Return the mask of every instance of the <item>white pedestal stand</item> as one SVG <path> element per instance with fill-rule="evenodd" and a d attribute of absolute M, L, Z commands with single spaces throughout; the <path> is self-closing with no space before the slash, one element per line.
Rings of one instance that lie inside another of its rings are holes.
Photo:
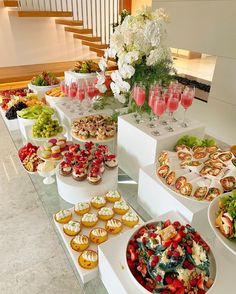
<path fill-rule="evenodd" d="M 117 188 L 118 174 L 118 167 L 112 170 L 105 170 L 102 176 L 102 181 L 97 185 L 92 185 L 86 180 L 79 182 L 73 179 L 72 176 L 66 177 L 60 175 L 58 171 L 56 172 L 57 186 L 59 195 L 66 201 L 73 204 L 83 201 L 90 201 L 92 197 L 99 195 L 104 195 L 107 191 L 111 190 L 115 190 Z"/>
<path fill-rule="evenodd" d="M 200 202 L 187 199 L 183 196 L 179 195 L 167 188 L 155 174 L 155 164 L 152 164 L 140 169 L 139 179 L 138 194 L 138 201 L 141 206 L 154 218 L 159 216 L 171 210 L 178 210 L 190 223 L 193 219 L 194 215 L 203 209 L 207 208 L 209 204 L 208 202 Z"/>
<path fill-rule="evenodd" d="M 165 130 L 163 126 L 159 128 L 162 135 L 157 137 L 152 135 L 153 128 L 148 128 L 147 123 L 136 124 L 132 114 L 129 114 L 119 117 L 118 122 L 118 153 L 119 167 L 123 170 L 133 179 L 138 182 L 139 168 L 146 166 L 155 162 L 156 160 L 156 154 L 157 154 L 164 149 L 171 150 L 179 138 L 184 135 L 189 134 L 201 137 L 203 138 L 205 126 L 199 122 L 195 121 L 190 122 L 190 127 L 185 128 L 178 127 L 179 122 L 174 125 L 175 132 L 170 133 Z"/>

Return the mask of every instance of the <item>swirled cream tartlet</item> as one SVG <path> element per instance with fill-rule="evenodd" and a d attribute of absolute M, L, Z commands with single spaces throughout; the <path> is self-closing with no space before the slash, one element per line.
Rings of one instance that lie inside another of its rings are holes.
<path fill-rule="evenodd" d="M 89 246 L 89 238 L 85 235 L 78 235 L 73 238 L 72 239 L 70 243 L 72 249 L 76 251 L 82 251 L 86 250 Z"/>
<path fill-rule="evenodd" d="M 108 233 L 113 234 L 117 234 L 121 232 L 123 227 L 122 222 L 118 219 L 111 219 L 106 222 L 105 228 Z"/>
<path fill-rule="evenodd" d="M 61 210 L 55 214 L 54 217 L 55 221 L 62 224 L 68 223 L 72 218 L 72 212 L 69 210 Z"/>
<path fill-rule="evenodd" d="M 71 221 L 67 222 L 69 223 L 64 224 L 63 229 L 64 233 L 69 236 L 74 236 L 78 234 L 81 230 L 80 222 L 71 220 Z"/>
<path fill-rule="evenodd" d="M 98 209 L 105 206 L 106 202 L 105 197 L 103 196 L 97 196 L 93 197 L 91 201 L 91 205 L 95 208 Z"/>
<path fill-rule="evenodd" d="M 104 242 L 108 239 L 108 235 L 107 231 L 103 228 L 94 228 L 90 233 L 89 237 L 90 237 L 91 242 L 95 243 L 96 244 L 100 244 Z"/>
<path fill-rule="evenodd" d="M 98 212 L 98 218 L 105 221 L 113 218 L 114 214 L 114 212 L 112 208 L 108 207 L 102 207 Z"/>
<path fill-rule="evenodd" d="M 119 192 L 117 191 L 108 191 L 106 195 L 105 196 L 107 201 L 110 202 L 114 203 L 115 202 L 120 200 L 121 198 L 121 196 Z"/>
<path fill-rule="evenodd" d="M 91 208 L 90 204 L 86 202 L 78 202 L 80 203 L 76 203 L 74 207 L 74 210 L 77 215 L 85 215 L 83 214 L 88 213 Z"/>
<path fill-rule="evenodd" d="M 113 210 L 116 213 L 122 215 L 129 211 L 130 207 L 128 205 L 124 200 L 119 200 L 121 201 L 117 201 L 114 203 Z"/>
<path fill-rule="evenodd" d="M 98 264 L 98 256 L 97 252 L 96 252 L 92 250 L 86 250 L 82 252 L 78 259 L 79 264 L 82 268 L 89 269 L 95 268 Z"/>
<path fill-rule="evenodd" d="M 136 213 L 135 213 L 132 211 L 128 211 L 127 213 L 122 216 L 122 220 L 123 224 L 129 227 L 133 227 L 138 224 L 139 220 L 139 218 Z"/>
<path fill-rule="evenodd" d="M 98 218 L 96 214 L 92 213 L 87 213 L 85 214 L 84 214 L 81 220 L 81 223 L 86 227 L 92 227 L 96 225 L 98 221 Z"/>

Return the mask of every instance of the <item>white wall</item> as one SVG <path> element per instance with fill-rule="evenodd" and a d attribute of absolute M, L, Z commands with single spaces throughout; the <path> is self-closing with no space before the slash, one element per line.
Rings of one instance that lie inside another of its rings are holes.
<path fill-rule="evenodd" d="M 82 46 L 80 41 L 76 39 L 73 39 L 73 33 L 64 32 L 64 26 L 55 24 L 55 18 L 27 18 L 9 17 L 7 8 L 0 8 L 0 67 L 23 65 L 30 64 L 36 64 L 60 61 L 67 61 L 93 57 L 95 58 L 97 54 L 92 54 L 86 46 Z"/>
<path fill-rule="evenodd" d="M 171 23 L 167 25 L 168 35 L 168 41 L 170 46 L 175 48 L 188 49 L 193 51 L 216 55 L 217 59 L 212 85 L 208 103 L 195 100 L 193 106 L 189 111 L 189 116 L 202 121 L 206 124 L 208 131 L 222 138 L 232 144 L 236 144 L 236 133 L 235 129 L 236 125 L 236 34 L 235 30 L 236 26 L 236 19 L 235 15 L 236 9 L 236 1 L 218 0 L 200 0 L 196 1 L 190 0 L 153 0 L 153 8 L 161 7 L 165 8 L 170 15 Z"/>

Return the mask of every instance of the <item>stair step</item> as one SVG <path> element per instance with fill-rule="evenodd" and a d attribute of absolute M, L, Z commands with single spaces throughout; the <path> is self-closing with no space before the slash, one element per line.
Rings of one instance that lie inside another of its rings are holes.
<path fill-rule="evenodd" d="M 96 52 L 99 57 L 103 57 L 104 55 L 104 50 L 92 47 L 89 47 L 89 50 L 93 52 Z"/>
<path fill-rule="evenodd" d="M 58 11 L 30 11 L 14 10 L 10 10 L 12 11 L 8 11 L 9 16 L 24 17 L 71 17 L 73 16 L 72 12 Z"/>
<path fill-rule="evenodd" d="M 18 1 L 10 0 L 2 0 L 4 1 L 0 1 L 0 7 L 18 7 Z"/>
<path fill-rule="evenodd" d="M 82 41 L 82 44 L 87 46 L 99 49 L 105 49 L 109 47 L 109 45 L 107 44 L 98 43 L 86 41 Z"/>
<path fill-rule="evenodd" d="M 90 34 L 92 33 L 92 29 L 76 28 L 71 27 L 67 26 L 69 27 L 65 27 L 65 31 L 70 32 L 76 33 L 79 34 Z"/>
<path fill-rule="evenodd" d="M 55 22 L 57 24 L 72 26 L 81 26 L 83 25 L 83 21 L 79 20 L 75 21 L 77 20 L 72 20 L 60 19 L 56 19 Z"/>
<path fill-rule="evenodd" d="M 91 35 L 92 36 L 88 35 L 85 35 L 75 34 L 72 36 L 76 39 L 84 40 L 86 41 L 97 42 L 101 41 L 101 38 L 99 37 L 95 37 Z"/>

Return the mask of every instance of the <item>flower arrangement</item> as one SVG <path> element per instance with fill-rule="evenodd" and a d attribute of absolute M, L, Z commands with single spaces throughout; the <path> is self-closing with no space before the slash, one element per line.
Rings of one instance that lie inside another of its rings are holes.
<path fill-rule="evenodd" d="M 142 82 L 146 90 L 146 100 L 143 109 L 148 111 L 148 90 L 154 82 L 160 81 L 164 84 L 169 82 L 172 78 L 172 74 L 174 71 L 173 64 L 170 51 L 165 42 L 166 37 L 165 24 L 168 20 L 168 16 L 162 8 L 152 12 L 151 7 L 146 7 L 135 16 L 127 15 L 120 24 L 116 27 L 111 37 L 109 49 L 106 49 L 104 57 L 100 60 L 99 65 L 101 72 L 98 76 L 99 85 L 101 89 L 103 83 L 107 65 L 108 58 L 116 58 L 118 67 L 118 69 L 111 74 L 112 81 L 110 87 L 115 97 L 122 103 L 127 103 L 129 100 L 131 91 L 135 84 L 136 83 Z M 102 88 L 105 92 L 105 87 Z"/>

